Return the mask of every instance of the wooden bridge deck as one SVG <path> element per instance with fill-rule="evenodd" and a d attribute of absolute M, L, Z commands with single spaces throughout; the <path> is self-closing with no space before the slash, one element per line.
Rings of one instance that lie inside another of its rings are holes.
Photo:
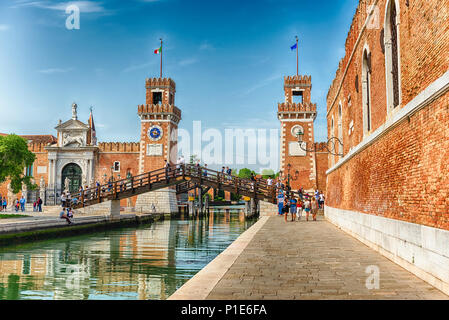
<path fill-rule="evenodd" d="M 224 174 L 220 172 L 199 166 L 191 165 L 183 165 L 167 170 L 164 168 L 159 169 L 132 177 L 107 183 L 94 188 L 85 189 L 85 190 L 71 194 L 72 201 L 69 205 L 76 209 L 96 204 L 110 200 L 120 200 L 148 192 L 173 186 L 177 186 L 177 193 L 186 192 L 199 186 L 209 187 L 219 189 L 255 199 L 274 203 L 276 202 L 274 186 L 268 186 L 267 181 L 263 179 L 258 179 L 254 181 Z"/>

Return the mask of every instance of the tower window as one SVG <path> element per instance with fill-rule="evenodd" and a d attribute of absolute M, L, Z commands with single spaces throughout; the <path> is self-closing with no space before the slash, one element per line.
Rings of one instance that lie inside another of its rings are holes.
<path fill-rule="evenodd" d="M 153 92 L 153 104 L 162 104 L 162 92 Z"/>
<path fill-rule="evenodd" d="M 299 103 L 303 104 L 303 91 L 297 91 L 293 90 L 292 93 L 293 104 L 294 103 Z"/>
<path fill-rule="evenodd" d="M 119 161 L 115 161 L 113 165 L 113 171 L 116 172 L 120 172 L 120 163 Z"/>

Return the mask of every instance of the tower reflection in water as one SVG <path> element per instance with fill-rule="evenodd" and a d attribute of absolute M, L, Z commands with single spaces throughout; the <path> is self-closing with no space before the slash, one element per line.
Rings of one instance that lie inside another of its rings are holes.
<path fill-rule="evenodd" d="M 255 221 L 245 221 L 243 210 L 211 210 L 210 214 L 203 218 L 167 220 L 138 228 L 119 229 L 98 233 L 60 239 L 42 241 L 0 248 L 0 299 L 121 299 L 166 299 L 175 291 L 213 259 Z"/>

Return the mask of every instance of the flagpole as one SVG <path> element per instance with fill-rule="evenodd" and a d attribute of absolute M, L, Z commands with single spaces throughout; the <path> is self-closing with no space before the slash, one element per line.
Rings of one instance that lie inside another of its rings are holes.
<path fill-rule="evenodd" d="M 162 43 L 162 38 L 160 38 L 161 44 L 161 55 L 160 70 L 160 78 L 162 78 L 162 56 L 163 54 L 162 45 L 163 41 Z"/>
<path fill-rule="evenodd" d="M 296 51 L 297 55 L 297 77 L 298 75 L 298 38 L 296 35 L 296 49 L 297 53 Z"/>

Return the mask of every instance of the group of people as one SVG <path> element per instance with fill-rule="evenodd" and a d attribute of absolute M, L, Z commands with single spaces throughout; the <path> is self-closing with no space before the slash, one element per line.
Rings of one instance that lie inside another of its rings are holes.
<path fill-rule="evenodd" d="M 14 211 L 17 212 L 22 211 L 20 212 L 25 212 L 26 210 L 25 206 L 26 202 L 26 200 L 24 196 L 23 196 L 19 199 L 15 199 L 12 206 Z M 38 199 L 33 202 L 33 211 L 37 212 L 42 212 L 42 206 L 43 202 L 41 198 L 39 196 Z M 0 211 L 6 212 L 7 211 L 8 201 L 6 197 L 4 197 L 0 196 Z"/>
<path fill-rule="evenodd" d="M 71 199 L 71 194 L 69 193 L 62 192 L 61 197 L 62 210 L 60 213 L 60 219 L 65 219 L 69 225 L 73 223 L 71 220 L 73 217 L 73 213 L 72 204 L 76 204 L 77 200 L 76 198 Z"/>
<path fill-rule="evenodd" d="M 306 217 L 306 221 L 310 220 L 309 219 L 309 214 L 311 214 L 313 221 L 316 221 L 317 210 L 323 208 L 324 204 L 324 194 L 316 189 L 314 195 L 310 195 L 304 192 L 302 188 L 298 190 L 298 196 L 296 196 L 289 190 L 284 191 L 281 185 L 278 191 L 277 199 L 278 205 L 278 215 L 280 216 L 284 215 L 284 219 L 287 223 L 289 212 L 291 215 L 291 221 L 299 221 L 304 211 Z"/>
<path fill-rule="evenodd" d="M 7 198 L 5 197 L 2 198 L 2 196 L 0 196 L 0 211 L 6 211 L 7 209 Z"/>

